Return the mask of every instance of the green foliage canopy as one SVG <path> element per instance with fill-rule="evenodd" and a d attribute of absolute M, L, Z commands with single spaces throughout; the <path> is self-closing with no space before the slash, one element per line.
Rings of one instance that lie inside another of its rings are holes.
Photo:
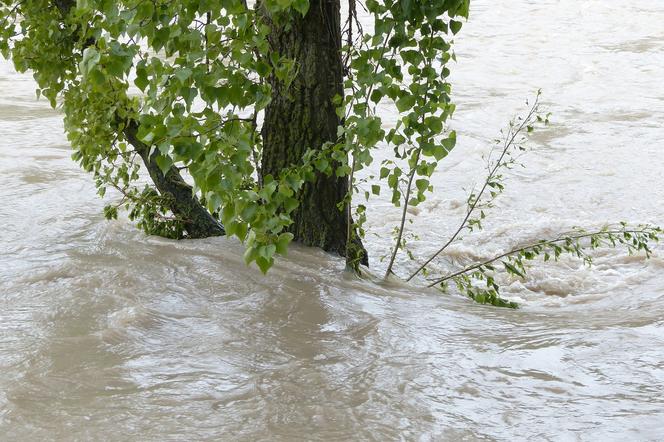
<path fill-rule="evenodd" d="M 246 261 L 255 261 L 264 272 L 272 265 L 276 253 L 284 254 L 293 235 L 283 232 L 291 222 L 290 214 L 299 205 L 298 190 L 318 173 L 349 175 L 371 164 L 375 147 L 387 144 L 394 149 L 394 158 L 385 162 L 378 177 L 372 177 L 371 191 L 379 193 L 379 179 L 388 183 L 394 204 L 417 205 L 431 187 L 428 180 L 438 163 L 454 147 L 455 133 L 444 135 L 446 119 L 453 113 L 446 65 L 453 57 L 449 41 L 462 25 L 457 19 L 468 15 L 469 0 L 387 1 L 368 0 L 365 4 L 374 21 L 374 30 L 353 40 L 354 2 L 350 2 L 347 46 L 342 49 L 348 72 L 344 97 L 338 97 L 339 115 L 343 117 L 338 142 L 314 149 L 299 163 L 275 176 L 260 177 L 261 113 L 272 99 L 271 78 L 288 85 L 298 71 L 298 60 L 288 59 L 272 49 L 268 39 L 272 26 L 306 14 L 310 7 L 308 0 L 263 0 L 249 6 L 244 0 L 122 0 L 1 0 L 0 5 L 0 50 L 21 72 L 32 71 L 42 96 L 64 111 L 65 127 L 74 151 L 73 158 L 92 174 L 102 197 L 109 186 L 122 193 L 122 201 L 105 209 L 107 217 L 114 218 L 122 207 L 148 232 L 177 237 L 185 235 L 182 220 L 170 213 L 168 197 L 144 182 L 139 159 L 141 146 L 147 147 L 164 175 L 173 167 L 185 172 L 193 181 L 195 195 L 223 222 L 227 234 L 236 236 L 247 245 Z M 377 103 L 390 103 L 399 115 L 396 127 L 386 132 L 376 110 Z M 364 208 L 361 204 L 355 217 L 361 235 Z M 346 204 L 358 189 L 358 182 L 353 181 Z M 134 144 L 129 129 L 136 131 Z M 409 190 L 401 195 L 405 183 Z"/>

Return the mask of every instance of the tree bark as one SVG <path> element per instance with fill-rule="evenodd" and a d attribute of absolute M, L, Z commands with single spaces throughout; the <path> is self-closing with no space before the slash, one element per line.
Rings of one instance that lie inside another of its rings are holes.
<path fill-rule="evenodd" d="M 266 110 L 262 133 L 263 140 L 262 175 L 278 176 L 280 171 L 300 162 L 307 149 L 321 149 L 324 143 L 337 141 L 337 128 L 341 123 L 332 100 L 336 95 L 343 96 L 343 68 L 341 54 L 340 0 L 311 0 L 309 10 L 305 17 L 295 14 L 288 26 L 274 25 L 270 36 L 271 49 L 295 61 L 298 66 L 297 75 L 288 88 L 273 77 L 270 81 L 273 88 L 273 98 Z M 349 189 L 348 178 L 318 174 L 316 181 L 304 185 L 300 195 L 300 206 L 292 213 L 293 223 L 289 229 L 294 235 L 296 241 L 345 256 L 348 249 L 347 245 L 348 207 L 341 211 L 337 205 L 343 201 Z M 361 263 L 367 264 L 367 255 L 359 239 L 354 239 L 354 249 L 359 250 Z"/>

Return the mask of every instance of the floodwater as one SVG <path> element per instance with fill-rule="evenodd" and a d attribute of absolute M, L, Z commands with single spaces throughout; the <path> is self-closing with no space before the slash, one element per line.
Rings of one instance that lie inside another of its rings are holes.
<path fill-rule="evenodd" d="M 664 250 L 660 247 L 650 261 L 615 250 L 599 250 L 593 269 L 571 260 L 534 266 L 527 281 L 506 280 L 506 294 L 522 303 L 518 312 L 476 305 L 460 296 L 395 283 L 382 286 L 344 274 L 342 261 L 319 251 L 296 247 L 266 278 L 243 265 L 241 245 L 225 238 L 179 242 L 144 236 L 127 221 L 105 222 L 91 179 L 72 162 L 59 115 L 35 99 L 33 81 L 1 61 L 0 65 L 0 440 L 330 440 L 605 440 L 664 440 Z M 422 238 L 411 245 L 418 259 L 425 256 L 449 236 L 464 213 L 465 190 L 482 178 L 482 156 L 508 121 L 540 87 L 554 124 L 534 134 L 524 167 L 510 173 L 505 193 L 480 234 L 467 235 L 436 265 L 448 271 L 460 262 L 490 256 L 512 245 L 555 234 L 576 225 L 597 226 L 614 221 L 664 223 L 664 178 L 661 149 L 664 138 L 664 3 L 658 0 L 625 3 L 602 0 L 473 0 L 472 18 L 459 35 L 453 77 L 458 112 L 451 124 L 460 133 L 459 145 L 435 177 L 437 195 L 421 207 L 411 230 Z M 369 246 L 376 275 L 399 212 L 378 199 L 371 204 Z M 413 264 L 402 258 L 397 269 L 404 275 Z"/>

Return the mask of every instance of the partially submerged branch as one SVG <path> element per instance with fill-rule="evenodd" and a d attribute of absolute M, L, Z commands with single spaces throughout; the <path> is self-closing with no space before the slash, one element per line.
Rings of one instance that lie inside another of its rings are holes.
<path fill-rule="evenodd" d="M 428 287 L 443 286 L 450 280 L 456 282 L 457 286 L 478 302 L 515 308 L 516 304 L 505 300 L 499 296 L 499 286 L 495 281 L 496 267 L 493 266 L 499 262 L 503 265 L 503 270 L 509 274 L 522 278 L 526 277 L 526 262 L 541 257 L 546 261 L 552 260 L 557 261 L 564 253 L 581 259 L 590 266 L 593 258 L 586 252 L 603 247 L 615 247 L 619 245 L 625 246 L 629 254 L 643 252 L 647 258 L 652 253 L 650 242 L 657 242 L 663 231 L 658 227 L 647 225 L 641 225 L 631 229 L 626 223 L 622 223 L 618 226 L 608 227 L 592 232 L 588 232 L 580 229 L 551 239 L 543 240 L 518 247 L 491 258 L 468 266 L 460 270 L 430 282 Z M 486 282 L 486 288 L 481 288 L 480 281 Z"/>
<path fill-rule="evenodd" d="M 75 155 L 87 171 L 94 171 L 98 179 L 100 195 L 104 193 L 104 184 L 116 185 L 113 179 L 100 172 L 103 168 L 100 164 L 119 152 L 103 147 L 97 155 L 81 153 L 90 151 L 88 146 L 96 143 L 103 144 L 102 136 L 93 137 L 115 129 L 115 139 L 124 138 L 141 158 L 161 198 L 150 198 L 150 203 L 145 200 L 146 195 L 144 191 L 130 214 L 138 214 L 139 224 L 147 233 L 171 237 L 182 237 L 182 230 L 186 231 L 186 237 L 195 238 L 223 235 L 225 230 L 201 203 L 191 187 L 183 178 L 178 168 L 173 165 L 163 171 L 158 162 L 159 150 L 139 139 L 140 125 L 136 119 L 127 117 L 132 113 L 121 98 L 92 101 L 90 90 L 85 89 L 85 82 L 91 80 L 80 81 L 85 75 L 81 67 L 86 62 L 86 54 L 95 53 L 98 61 L 99 53 L 97 47 L 100 42 L 84 32 L 85 26 L 77 25 L 72 32 L 62 32 L 62 44 L 57 49 L 65 55 L 53 73 L 44 68 L 51 65 L 38 59 L 32 60 L 23 67 L 33 69 L 40 75 L 46 70 L 48 74 L 40 85 L 42 89 L 53 89 L 63 97 L 66 118 L 70 123 L 69 134 L 75 133 L 72 145 L 76 151 Z M 69 23 L 77 4 L 75 0 L 51 0 L 48 4 L 53 11 L 55 25 L 65 30 L 70 28 Z M 115 83 L 123 87 L 117 88 L 108 80 L 108 76 L 101 75 L 97 77 L 103 85 L 95 93 L 102 89 L 110 94 L 126 88 L 126 79 L 121 74 Z M 11 12 L 20 11 L 24 21 L 34 21 L 46 26 L 39 18 L 34 7 L 29 5 L 23 8 L 20 1 Z M 163 217 L 164 213 L 173 213 L 181 228 L 162 228 L 164 223 L 153 221 L 159 218 L 170 221 L 169 217 Z M 115 180 L 120 180 L 125 169 L 113 166 Z M 101 124 L 99 115 L 110 115 L 109 120 Z M 113 217 L 116 212 L 112 210 L 105 210 L 107 217 Z M 85 102 L 85 106 L 72 102 L 72 98 Z M 93 127 L 91 120 L 102 126 L 103 130 Z M 133 181 L 138 177 L 130 179 L 125 173 L 123 181 Z M 55 97 L 50 97 L 52 105 L 56 105 Z M 66 114 L 76 112 L 76 118 Z M 107 108 L 100 109 L 102 101 Z M 79 92 L 68 94 L 72 89 Z M 29 42 L 27 37 L 22 43 Z M 114 114 L 117 121 L 112 121 Z"/>

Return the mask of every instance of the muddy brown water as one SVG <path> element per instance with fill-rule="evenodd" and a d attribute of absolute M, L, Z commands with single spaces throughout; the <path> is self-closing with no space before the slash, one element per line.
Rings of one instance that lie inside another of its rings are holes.
<path fill-rule="evenodd" d="M 613 250 L 599 250 L 593 269 L 572 260 L 534 266 L 527 281 L 506 280 L 506 294 L 523 304 L 518 312 L 478 306 L 455 294 L 444 296 L 415 285 L 380 285 L 344 274 L 342 261 L 318 251 L 297 247 L 266 277 L 243 265 L 241 245 L 229 239 L 177 242 L 144 236 L 127 221 L 105 222 L 91 179 L 72 162 L 59 114 L 35 98 L 33 80 L 0 62 L 0 440 L 340 440 L 653 440 L 664 440 L 664 249 L 648 261 Z M 595 226 L 611 221 L 664 223 L 664 88 L 664 3 L 657 0 L 635 2 L 552 0 L 496 2 L 473 0 L 472 18 L 459 35 L 453 76 L 458 112 L 451 124 L 460 134 L 459 145 L 435 177 L 437 194 L 419 208 L 412 230 L 422 237 L 412 245 L 417 256 L 426 256 L 452 232 L 464 211 L 465 193 L 483 172 L 482 155 L 523 101 L 541 87 L 554 124 L 534 134 L 532 149 L 522 160 L 528 167 L 514 171 L 484 231 L 455 244 L 436 266 L 447 270 L 459 261 L 480 257 L 578 225 Z M 380 199 L 371 203 L 369 246 L 376 275 L 399 212 Z M 413 265 L 401 258 L 400 270 Z"/>

